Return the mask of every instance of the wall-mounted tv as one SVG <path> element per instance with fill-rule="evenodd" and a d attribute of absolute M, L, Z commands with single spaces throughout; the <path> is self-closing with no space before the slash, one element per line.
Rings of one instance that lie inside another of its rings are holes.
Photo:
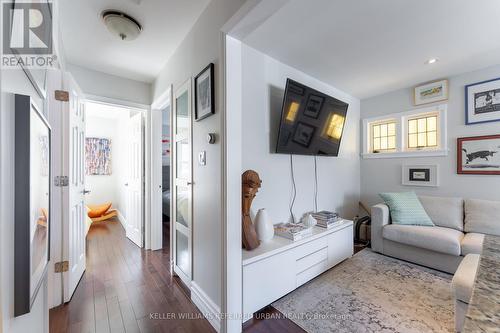
<path fill-rule="evenodd" d="M 290 79 L 287 79 L 282 108 L 276 152 L 286 154 L 311 155 L 338 156 L 340 146 L 347 114 L 348 104 L 316 90 Z"/>

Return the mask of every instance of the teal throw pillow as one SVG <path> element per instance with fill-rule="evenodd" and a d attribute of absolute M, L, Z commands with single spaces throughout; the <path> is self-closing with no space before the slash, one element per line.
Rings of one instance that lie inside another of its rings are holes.
<path fill-rule="evenodd" d="M 380 195 L 389 208 L 393 225 L 394 224 L 405 225 L 434 226 L 434 224 L 426 212 L 418 198 L 414 192 L 401 192 L 399 193 L 380 193 Z"/>

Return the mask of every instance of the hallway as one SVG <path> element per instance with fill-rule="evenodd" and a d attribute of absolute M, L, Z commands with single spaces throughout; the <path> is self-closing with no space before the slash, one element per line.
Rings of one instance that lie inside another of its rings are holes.
<path fill-rule="evenodd" d="M 148 251 L 140 249 L 125 237 L 125 232 L 117 218 L 109 221 L 93 223 L 87 236 L 87 268 L 71 300 L 68 304 L 50 310 L 50 333 L 76 332 L 214 332 L 213 328 L 190 301 L 189 290 L 180 285 L 178 278 L 172 278 L 170 274 L 169 251 L 169 240 L 168 233 L 164 233 L 164 250 Z"/>

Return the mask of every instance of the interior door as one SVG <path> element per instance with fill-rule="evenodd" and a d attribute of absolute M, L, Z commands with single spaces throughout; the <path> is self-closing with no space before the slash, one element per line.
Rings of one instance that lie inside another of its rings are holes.
<path fill-rule="evenodd" d="M 127 222 L 126 235 L 130 240 L 140 247 L 142 247 L 143 223 L 143 203 L 142 199 L 143 187 L 143 157 L 142 146 L 143 130 L 142 113 L 138 113 L 129 118 L 129 173 L 127 190 L 128 194 Z"/>
<path fill-rule="evenodd" d="M 173 229 L 174 271 L 183 281 L 186 285 L 190 285 L 192 273 L 192 111 L 191 80 L 188 80 L 176 91 L 174 99 L 173 129 L 173 166 L 174 170 L 173 175 L 174 180 L 171 195 L 173 209 Z"/>
<path fill-rule="evenodd" d="M 84 149 L 85 131 L 85 106 L 82 94 L 76 83 L 69 73 L 65 73 L 63 81 L 64 88 L 69 94 L 69 101 L 64 103 L 63 120 L 64 125 L 63 152 L 63 174 L 68 176 L 68 186 L 63 188 L 63 200 L 67 200 L 67 204 L 63 204 L 63 242 L 66 242 L 63 251 L 63 258 L 68 261 L 68 270 L 63 274 L 64 301 L 69 302 L 86 268 L 85 250 L 86 246 L 85 231 L 85 218 L 86 210 L 84 197 L 85 193 L 85 153 Z"/>

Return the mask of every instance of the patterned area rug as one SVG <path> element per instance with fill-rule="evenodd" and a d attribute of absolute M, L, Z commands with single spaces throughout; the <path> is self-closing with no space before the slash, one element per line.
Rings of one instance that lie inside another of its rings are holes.
<path fill-rule="evenodd" d="M 406 333 L 453 332 L 454 328 L 453 318 L 454 314 L 451 286 L 451 275 L 443 273 L 375 253 L 367 248 L 291 293 L 272 304 L 277 309 L 287 317 L 308 332 L 402 332 Z"/>

